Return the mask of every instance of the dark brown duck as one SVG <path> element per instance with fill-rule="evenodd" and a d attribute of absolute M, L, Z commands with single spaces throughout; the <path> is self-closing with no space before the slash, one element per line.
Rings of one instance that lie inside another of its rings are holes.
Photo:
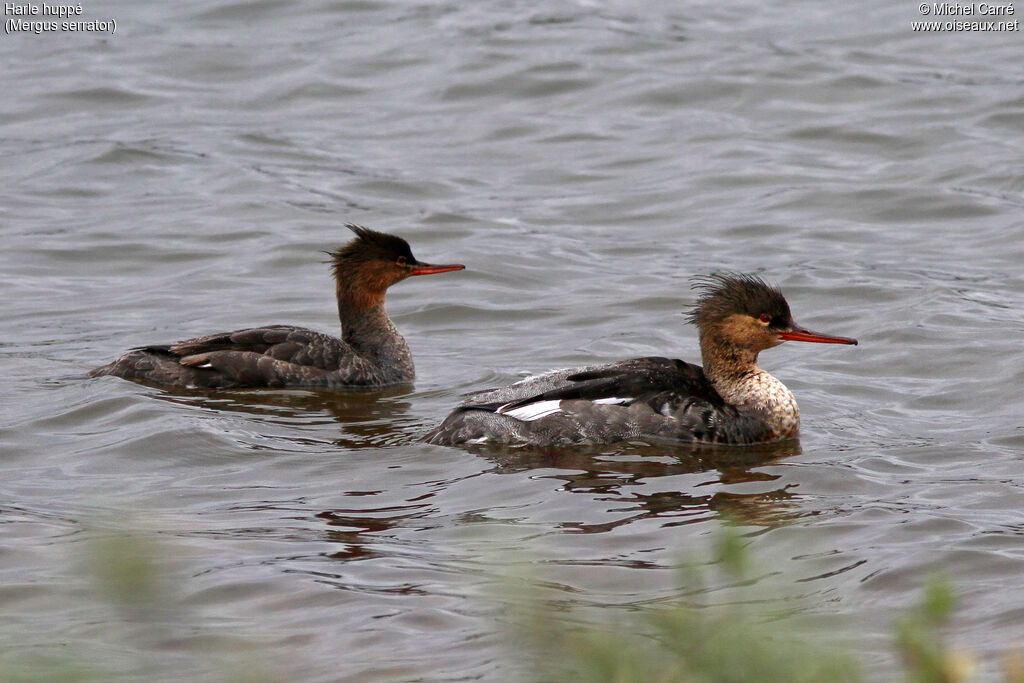
<path fill-rule="evenodd" d="M 303 328 L 283 325 L 265 326 L 209 335 L 166 345 L 154 345 L 133 349 L 111 363 L 88 373 L 92 376 L 112 375 L 127 379 L 185 388 L 301 387 L 343 388 L 384 386 L 412 381 L 415 372 L 409 347 L 385 312 L 386 289 L 408 277 L 462 270 L 464 265 L 433 265 L 417 261 L 404 239 L 355 225 L 348 225 L 357 238 L 330 253 L 335 283 L 341 330 L 341 339 Z"/>
<path fill-rule="evenodd" d="M 754 275 L 714 275 L 698 281 L 699 297 L 689 319 L 698 326 L 703 367 L 670 358 L 647 357 L 579 368 L 559 370 L 526 379 L 506 387 L 471 394 L 424 440 L 441 446 L 492 443 L 537 446 L 600 444 L 637 439 L 736 444 L 767 442 L 795 436 L 799 429 L 799 410 L 790 390 L 756 364 L 759 352 L 787 341 L 856 345 L 857 340 L 812 332 L 797 325 L 781 292 Z"/>

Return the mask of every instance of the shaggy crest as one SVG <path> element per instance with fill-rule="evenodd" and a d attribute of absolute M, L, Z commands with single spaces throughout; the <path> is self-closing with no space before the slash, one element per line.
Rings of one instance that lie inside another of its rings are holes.
<path fill-rule="evenodd" d="M 402 238 L 353 224 L 345 225 L 356 234 L 356 238 L 333 251 L 327 253 L 331 256 L 334 273 L 337 274 L 358 262 L 380 261 L 395 262 L 400 257 L 404 257 L 407 262 L 411 264 L 416 262 L 408 243 Z"/>
<path fill-rule="evenodd" d="M 771 316 L 771 326 L 781 328 L 791 323 L 792 317 L 788 304 L 780 291 L 757 276 L 733 273 L 722 273 L 693 279 L 691 288 L 700 292 L 694 307 L 688 312 L 688 321 L 700 327 L 722 321 L 731 315 L 739 313 L 757 317 L 763 314 Z"/>

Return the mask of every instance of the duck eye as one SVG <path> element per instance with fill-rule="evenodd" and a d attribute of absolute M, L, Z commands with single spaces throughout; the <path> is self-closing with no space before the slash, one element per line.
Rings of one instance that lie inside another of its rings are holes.
<path fill-rule="evenodd" d="M 407 258 L 404 256 L 399 256 L 396 261 L 397 265 L 401 266 L 405 266 L 407 262 Z"/>
<path fill-rule="evenodd" d="M 764 313 L 759 316 L 758 320 L 763 324 L 767 324 L 771 322 L 771 318 L 768 314 Z"/>

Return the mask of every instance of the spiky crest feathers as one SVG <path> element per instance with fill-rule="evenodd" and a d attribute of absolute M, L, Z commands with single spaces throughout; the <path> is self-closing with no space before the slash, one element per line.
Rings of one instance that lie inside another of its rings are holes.
<path fill-rule="evenodd" d="M 699 293 L 694 306 L 688 313 L 688 321 L 700 327 L 720 323 L 733 314 L 744 314 L 756 318 L 764 314 L 770 315 L 772 327 L 783 327 L 792 323 L 792 316 L 788 305 L 780 290 L 759 277 L 754 275 L 734 273 L 717 273 L 712 275 L 693 278 L 691 288 Z"/>
<path fill-rule="evenodd" d="M 408 243 L 402 238 L 354 224 L 345 225 L 356 234 L 356 238 L 328 253 L 336 274 L 340 270 L 344 269 L 356 262 L 366 262 L 375 261 L 396 262 L 399 257 L 404 257 L 408 263 L 416 263 L 415 258 Z"/>

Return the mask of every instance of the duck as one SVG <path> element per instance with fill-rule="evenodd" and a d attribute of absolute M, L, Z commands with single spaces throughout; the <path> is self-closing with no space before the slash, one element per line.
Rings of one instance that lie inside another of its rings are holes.
<path fill-rule="evenodd" d="M 269 325 L 207 335 L 173 343 L 135 347 L 110 363 L 89 372 L 92 377 L 111 376 L 169 387 L 204 389 L 308 387 L 329 389 L 372 388 L 411 382 L 416 374 L 409 346 L 385 311 L 385 299 L 388 288 L 410 277 L 464 270 L 463 264 L 434 265 L 416 260 L 406 239 L 353 224 L 345 225 L 356 237 L 328 254 L 334 278 L 341 332 L 340 338 L 305 328 L 287 325 Z"/>
<path fill-rule="evenodd" d="M 758 353 L 788 341 L 857 345 L 856 339 L 813 332 L 795 323 L 788 303 L 779 289 L 755 274 L 719 273 L 693 280 L 698 297 L 687 319 L 697 327 L 703 366 L 665 357 L 644 357 L 552 371 L 526 378 L 509 386 L 470 393 L 441 423 L 422 438 L 427 443 L 445 446 L 488 444 L 541 447 L 600 445 L 627 441 L 672 442 L 743 445 L 771 442 L 795 437 L 799 431 L 800 415 L 796 400 L 785 384 L 758 366 Z"/>

